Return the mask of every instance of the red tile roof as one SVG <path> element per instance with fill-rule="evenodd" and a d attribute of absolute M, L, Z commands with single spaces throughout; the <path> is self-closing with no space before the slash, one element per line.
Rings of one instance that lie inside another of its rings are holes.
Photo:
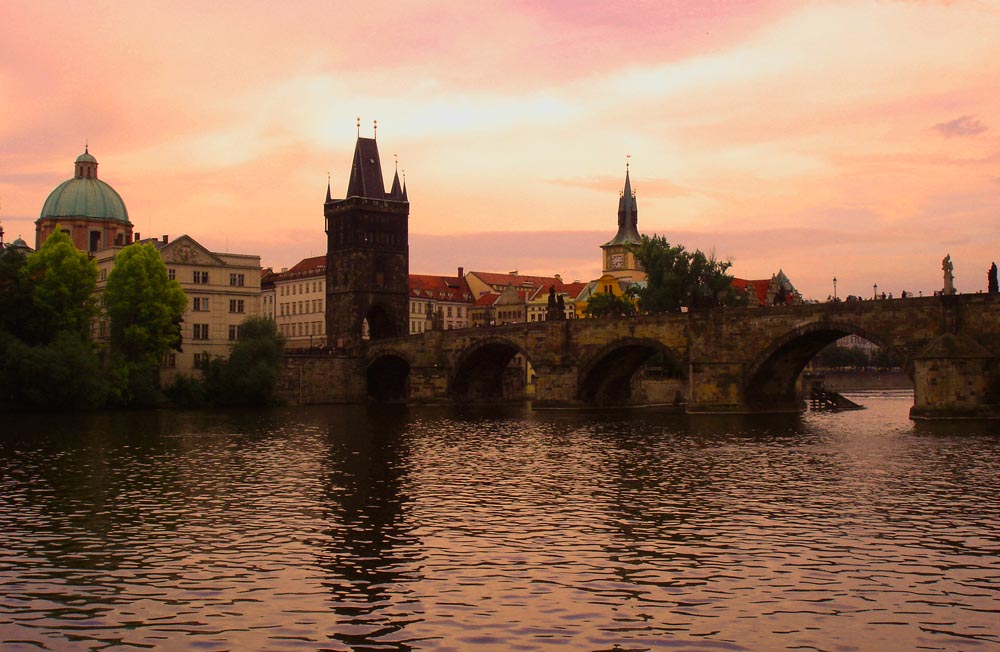
<path fill-rule="evenodd" d="M 448 301 L 472 303 L 473 299 L 471 292 L 464 278 L 444 276 L 409 274 L 409 287 L 410 295 L 414 297 Z"/>
<path fill-rule="evenodd" d="M 750 280 L 737 278 L 733 278 L 731 284 L 737 291 L 745 293 L 748 285 L 752 285 L 755 296 L 759 305 L 766 305 L 767 290 L 770 283 L 770 279 L 764 280 Z"/>
<path fill-rule="evenodd" d="M 480 272 L 470 272 L 470 274 L 474 274 L 486 284 L 496 287 L 504 287 L 509 284 L 518 287 L 528 284 L 535 288 L 546 287 L 552 284 L 561 284 L 560 280 L 554 277 L 529 276 L 498 273 Z"/>
<path fill-rule="evenodd" d="M 557 283 L 549 283 L 541 287 L 539 291 L 534 297 L 535 299 L 542 298 L 547 298 L 549 287 L 554 286 L 557 295 L 562 294 L 568 295 L 572 300 L 576 300 L 589 283 L 578 282 L 568 283 L 555 282 Z"/>
<path fill-rule="evenodd" d="M 310 272 L 316 272 L 325 270 L 326 266 L 326 255 L 307 258 L 302 260 L 286 272 L 288 274 L 305 275 Z"/>

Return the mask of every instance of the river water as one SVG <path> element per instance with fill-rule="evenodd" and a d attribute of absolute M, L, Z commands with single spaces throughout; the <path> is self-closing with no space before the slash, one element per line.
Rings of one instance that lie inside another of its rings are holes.
<path fill-rule="evenodd" d="M 314 407 L 263 411 L 163 412 L 75 415 L 5 415 L 0 436 L 0 647 L 4 652 L 46 650 L 651 650 L 1000 650 L 1000 428 L 996 423 L 916 424 L 907 419 L 910 394 L 861 395 L 865 411 L 768 417 L 691 417 L 646 411 L 605 412 Z"/>

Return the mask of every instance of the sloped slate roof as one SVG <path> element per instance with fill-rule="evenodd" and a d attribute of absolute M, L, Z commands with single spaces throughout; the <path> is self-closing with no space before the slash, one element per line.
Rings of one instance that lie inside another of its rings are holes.
<path fill-rule="evenodd" d="M 386 199 L 386 196 L 379 155 L 376 141 L 372 139 L 359 137 L 357 141 L 347 193 L 347 197 L 360 197 L 374 199 Z"/>

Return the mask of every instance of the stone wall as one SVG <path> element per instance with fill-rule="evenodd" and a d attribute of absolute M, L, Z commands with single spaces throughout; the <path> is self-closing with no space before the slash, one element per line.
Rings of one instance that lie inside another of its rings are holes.
<path fill-rule="evenodd" d="M 289 404 L 296 405 L 343 403 L 364 403 L 367 397 L 367 387 L 365 374 L 358 358 L 341 355 L 286 355 L 285 362 L 276 392 L 277 397 Z"/>

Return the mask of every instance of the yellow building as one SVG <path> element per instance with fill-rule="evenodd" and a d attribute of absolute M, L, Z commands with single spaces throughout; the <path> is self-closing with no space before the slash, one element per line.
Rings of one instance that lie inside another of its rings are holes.
<path fill-rule="evenodd" d="M 228 357 L 231 345 L 238 339 L 241 324 L 246 318 L 260 315 L 260 256 L 211 252 L 189 236 L 184 235 L 172 241 L 165 235 L 159 240 L 143 240 L 157 248 L 167 268 L 168 277 L 177 281 L 188 296 L 188 306 L 183 315 L 181 327 L 182 351 L 166 354 L 161 370 L 161 383 L 168 386 L 178 374 L 190 375 L 205 361 L 215 356 Z M 114 264 L 114 258 L 123 247 L 116 246 L 96 251 L 94 256 L 99 268 L 97 291 L 102 292 Z M 103 314 L 95 323 L 94 332 L 95 341 L 108 341 L 109 323 Z"/>
<path fill-rule="evenodd" d="M 262 285 L 262 314 L 273 319 L 276 323 L 278 330 L 285 338 L 286 349 L 303 349 L 326 346 L 326 255 L 304 259 L 291 268 L 267 275 Z"/>

